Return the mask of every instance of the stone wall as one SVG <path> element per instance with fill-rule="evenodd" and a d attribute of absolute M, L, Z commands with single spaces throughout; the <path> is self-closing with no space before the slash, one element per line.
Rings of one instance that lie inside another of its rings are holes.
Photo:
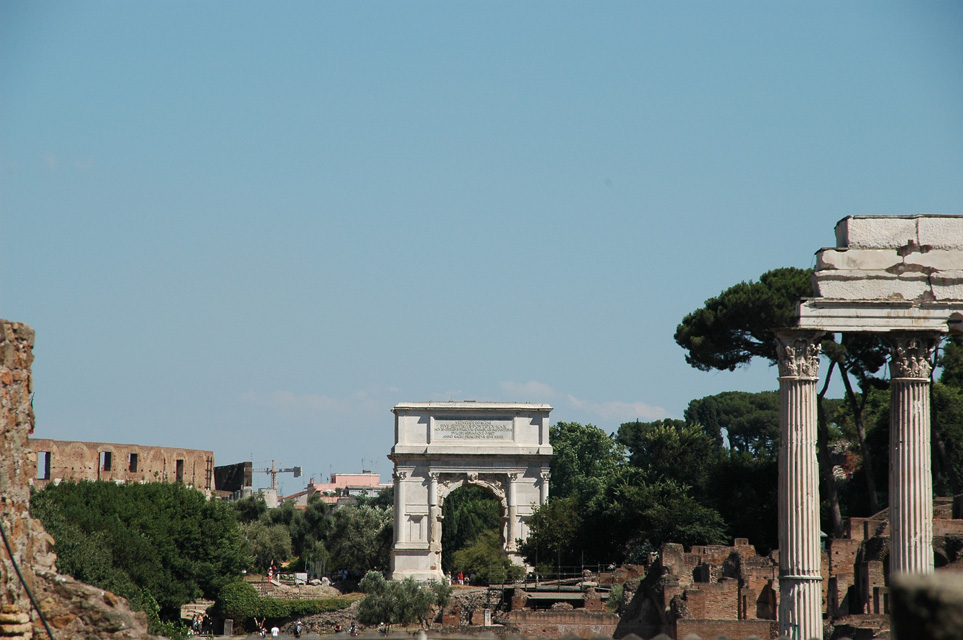
<path fill-rule="evenodd" d="M 742 640 L 750 638 L 775 638 L 778 633 L 778 625 L 775 621 L 765 620 L 715 620 L 684 619 L 678 621 L 676 638 L 682 639 L 691 636 L 697 636 L 701 638 L 715 638 L 722 636 L 735 640 Z"/>
<path fill-rule="evenodd" d="M 31 403 L 34 331 L 25 324 L 0 319 L 0 469 L 0 522 L 12 552 L 0 544 L 0 637 L 24 640 L 47 635 L 27 593 L 28 587 L 49 624 L 55 629 L 58 638 L 99 638 L 116 640 L 132 638 L 148 638 L 144 613 L 132 613 L 126 601 L 102 590 L 56 574 L 53 540 L 45 531 L 40 521 L 29 517 L 29 503 L 31 470 L 28 437 L 34 428 L 34 416 Z M 17 574 L 14 561 L 23 576 L 26 589 Z"/>
<path fill-rule="evenodd" d="M 527 637 L 559 638 L 567 634 L 574 634 L 586 639 L 600 635 L 612 637 L 615 633 L 619 620 L 617 615 L 603 612 L 579 610 L 557 610 L 534 611 L 528 610 L 511 611 L 505 617 L 506 622 L 517 627 L 520 634 Z"/>
<path fill-rule="evenodd" d="M 33 431 L 34 417 L 31 401 L 32 385 L 31 368 L 33 353 L 34 331 L 25 324 L 0 320 L 0 459 L 3 463 L 0 467 L 0 524 L 13 551 L 12 558 L 19 566 L 29 586 L 35 582 L 34 567 L 53 569 L 55 557 L 51 553 L 53 539 L 44 531 L 40 522 L 29 517 L 29 485 L 23 480 L 26 466 L 29 433 Z M 0 604 L 23 611 L 29 607 L 28 599 L 6 548 L 1 548 L 0 553 Z"/>
<path fill-rule="evenodd" d="M 61 441 L 46 439 L 30 439 L 29 462 L 25 469 L 32 484 L 40 490 L 49 483 L 58 481 L 105 480 L 120 482 L 180 482 L 204 492 L 210 498 L 214 489 L 214 456 L 212 451 L 97 442 Z"/>

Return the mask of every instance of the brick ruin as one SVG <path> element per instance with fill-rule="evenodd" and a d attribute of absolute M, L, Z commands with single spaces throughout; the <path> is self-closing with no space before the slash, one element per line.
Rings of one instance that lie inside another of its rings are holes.
<path fill-rule="evenodd" d="M 22 640 L 46 637 L 47 633 L 27 593 L 28 588 L 47 622 L 59 637 L 82 638 L 148 638 L 144 613 L 133 613 L 122 598 L 56 573 L 56 557 L 52 550 L 54 541 L 39 521 L 30 517 L 29 508 L 31 467 L 29 463 L 29 435 L 33 432 L 34 416 L 31 402 L 34 331 L 23 323 L 0 320 L 0 461 L 0 523 L 10 548 L 0 544 L 0 637 Z"/>
<path fill-rule="evenodd" d="M 51 482 L 61 481 L 104 480 L 119 482 L 179 482 L 200 490 L 210 499 L 214 491 L 214 456 L 212 451 L 123 444 L 29 439 L 29 463 L 24 471 L 32 485 L 40 490 Z"/>
<path fill-rule="evenodd" d="M 775 638 L 777 633 L 778 563 L 775 556 L 759 556 L 746 539 L 736 539 L 734 546 L 713 545 L 695 546 L 687 553 L 680 544 L 666 544 L 648 567 L 644 578 L 637 582 L 626 582 L 627 588 L 637 585 L 633 595 L 624 606 L 615 637 L 622 637 L 631 633 L 644 638 L 651 638 L 663 633 L 676 638 L 683 638 L 692 635 L 708 638 L 724 635 L 735 639 L 753 636 L 760 638 Z"/>
<path fill-rule="evenodd" d="M 666 544 L 647 567 L 643 579 L 626 581 L 626 591 L 635 590 L 627 598 L 614 636 L 618 638 L 631 634 L 648 639 L 663 633 L 679 640 L 691 635 L 706 638 L 725 636 L 735 640 L 752 637 L 770 640 L 778 636 L 779 563 L 777 550 L 768 556 L 760 556 L 747 540 L 737 538 L 733 546 L 694 546 L 687 553 L 680 544 Z M 870 518 L 848 518 L 844 538 L 828 539 L 821 554 L 822 600 L 826 638 L 872 638 L 890 632 L 890 594 L 888 564 L 890 546 L 888 509 Z M 933 516 L 935 566 L 937 571 L 963 575 L 963 495 L 952 498 L 935 498 Z"/>

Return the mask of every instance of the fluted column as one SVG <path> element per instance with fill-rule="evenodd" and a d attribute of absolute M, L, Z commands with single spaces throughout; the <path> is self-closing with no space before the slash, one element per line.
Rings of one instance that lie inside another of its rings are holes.
<path fill-rule="evenodd" d="M 518 477 L 518 473 L 509 473 L 507 476 L 507 489 L 508 517 L 508 536 L 506 542 L 506 551 L 513 553 L 517 551 L 518 525 L 518 520 L 516 492 L 516 481 Z"/>
<path fill-rule="evenodd" d="M 405 541 L 404 530 L 405 498 L 404 497 L 404 481 L 407 477 L 407 473 L 403 471 L 396 471 L 393 473 L 394 487 L 394 540 L 396 545 Z"/>
<path fill-rule="evenodd" d="M 544 505 L 548 502 L 549 494 L 549 482 L 551 475 L 549 472 L 541 472 L 540 475 L 541 480 L 540 489 L 540 506 Z"/>
<path fill-rule="evenodd" d="M 776 333 L 780 389 L 779 512 L 779 537 L 780 587 L 779 620 L 780 634 L 794 640 L 809 640 L 823 637 L 822 619 L 818 477 L 818 465 L 816 451 L 817 429 L 817 387 L 820 346 L 817 341 L 823 332 L 788 330 Z"/>
<path fill-rule="evenodd" d="M 442 547 L 441 534 L 442 536 L 441 518 L 441 511 L 438 505 L 438 483 L 439 473 L 432 472 L 428 474 L 429 478 L 428 491 L 428 525 L 429 551 L 436 554 L 440 554 Z"/>
<path fill-rule="evenodd" d="M 940 337 L 936 334 L 898 334 L 890 337 L 891 355 L 890 455 L 889 484 L 890 528 L 891 532 L 890 573 L 929 573 L 934 571 L 933 538 L 933 494 L 931 464 L 930 409 L 930 376 L 932 369 L 932 353 Z"/>

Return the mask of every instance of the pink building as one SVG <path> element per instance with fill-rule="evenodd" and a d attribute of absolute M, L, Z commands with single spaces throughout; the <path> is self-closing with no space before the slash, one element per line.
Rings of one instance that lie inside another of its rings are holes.
<path fill-rule="evenodd" d="M 360 473 L 339 473 L 331 474 L 329 483 L 315 483 L 313 477 L 306 490 L 280 499 L 284 501 L 295 500 L 297 506 L 306 506 L 309 497 L 315 494 L 320 494 L 321 500 L 328 504 L 337 504 L 341 502 L 354 502 L 353 498 L 364 495 L 368 497 L 373 497 L 378 495 L 384 490 L 392 486 L 392 483 L 381 483 L 379 474 L 368 472 Z"/>

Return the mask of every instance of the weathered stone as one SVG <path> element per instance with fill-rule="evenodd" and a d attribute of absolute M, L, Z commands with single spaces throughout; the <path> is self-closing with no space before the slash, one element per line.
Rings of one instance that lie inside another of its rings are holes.
<path fill-rule="evenodd" d="M 854 269 L 840 270 L 817 271 L 814 275 L 814 286 L 817 296 L 825 298 L 851 300 L 919 300 L 931 294 L 930 278 L 927 274 L 912 272 L 895 275 L 883 270 L 860 270 Z"/>
<path fill-rule="evenodd" d="M 54 627 L 58 629 L 64 629 L 78 617 L 71 613 L 65 613 L 65 614 L 54 616 L 47 621 Z"/>
<path fill-rule="evenodd" d="M 56 556 L 52 551 L 54 540 L 44 529 L 42 523 L 29 516 L 29 455 L 29 437 L 34 425 L 34 416 L 30 400 L 32 352 L 34 333 L 27 325 L 0 320 L 0 461 L 0 520 L 14 550 L 14 558 L 48 622 L 62 632 L 59 637 L 70 638 L 118 640 L 132 638 L 148 638 L 145 614 L 131 612 L 126 600 L 54 572 Z M 39 619 L 32 614 L 31 604 L 5 550 L 0 555 L 0 601 L 4 602 L 0 620 L 0 635 L 26 640 L 34 636 L 35 627 L 45 636 Z"/>
<path fill-rule="evenodd" d="M 963 249 L 963 217 L 959 216 L 921 215 L 917 217 L 918 234 L 917 239 L 918 244 L 933 248 L 958 250 Z"/>
<path fill-rule="evenodd" d="M 894 637 L 900 640 L 957 640 L 963 637 L 963 576 L 949 575 L 944 573 L 927 575 L 904 575 L 893 576 L 891 586 L 893 612 L 892 616 Z"/>
<path fill-rule="evenodd" d="M 882 249 L 903 247 L 910 243 L 930 248 L 949 249 L 963 249 L 963 216 L 921 214 L 909 216 L 853 216 L 845 218 L 836 225 L 837 247 Z"/>
<path fill-rule="evenodd" d="M 836 225 L 836 243 L 838 247 L 880 249 L 903 247 L 911 239 L 915 241 L 917 237 L 917 227 L 915 218 L 911 216 L 851 216 L 843 219 Z"/>
<path fill-rule="evenodd" d="M 903 259 L 898 253 L 896 249 L 843 249 L 825 248 L 816 253 L 816 270 L 844 270 L 861 269 L 884 270 L 903 263 Z"/>
<path fill-rule="evenodd" d="M 428 402 L 424 403 L 400 403 L 394 407 L 396 441 L 388 457 L 394 462 L 395 537 L 391 555 L 391 579 L 444 580 L 441 559 L 442 505 L 451 492 L 463 486 L 472 485 L 484 488 L 500 503 L 502 513 L 504 550 L 512 561 L 522 565 L 516 542 L 528 538 L 527 522 L 537 506 L 548 500 L 549 471 L 552 449 L 548 439 L 550 406 L 545 404 L 476 402 Z"/>

